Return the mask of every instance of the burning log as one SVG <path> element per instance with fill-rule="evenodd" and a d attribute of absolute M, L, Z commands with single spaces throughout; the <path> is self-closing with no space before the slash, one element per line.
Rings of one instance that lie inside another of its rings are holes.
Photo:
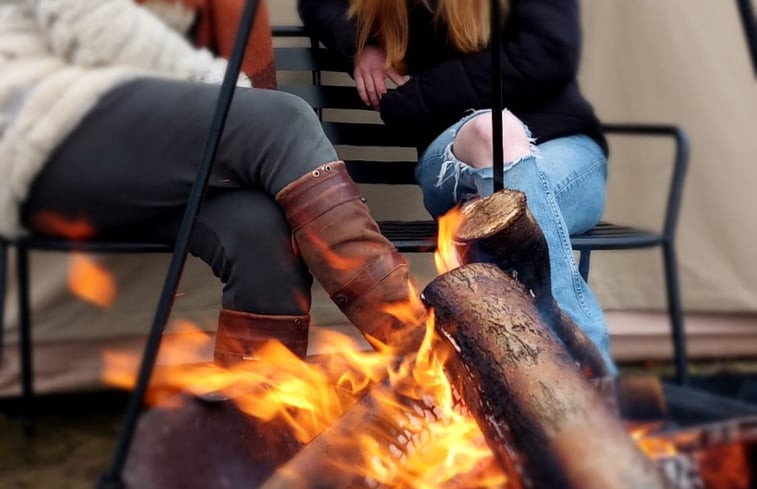
<path fill-rule="evenodd" d="M 548 249 L 544 235 L 527 207 L 525 193 L 504 189 L 484 198 L 474 201 L 462 208 L 463 220 L 455 236 L 458 251 L 464 263 L 493 261 L 504 271 L 510 273 L 533 292 L 537 308 L 546 322 L 557 334 L 573 357 L 582 367 L 588 377 L 602 377 L 608 374 L 606 365 L 594 344 L 585 334 L 558 306 L 552 294 Z"/>
<path fill-rule="evenodd" d="M 651 461 L 643 455 L 597 392 L 579 372 L 573 360 L 542 322 L 531 297 L 523 286 L 492 264 L 476 263 L 459 268 L 436 278 L 424 291 L 423 300 L 435 309 L 437 331 L 448 340 L 457 353 L 448 364 L 450 375 L 463 377 L 462 392 L 466 405 L 476 419 L 496 457 L 505 468 L 509 467 L 511 456 L 508 447 L 516 448 L 530 483 L 537 488 L 613 489 L 618 488 L 651 489 L 668 487 L 666 481 Z"/>
<path fill-rule="evenodd" d="M 398 397 L 396 392 L 390 392 L 389 382 L 385 381 L 371 389 L 369 393 L 352 406 L 332 425 L 314 439 L 290 460 L 276 471 L 259 489 L 310 489 L 375 488 L 381 484 L 366 474 L 372 465 L 371 458 L 373 454 L 361 452 L 355 440 L 357 436 L 368 436 L 373 439 L 380 452 L 390 453 L 399 464 L 410 449 L 419 445 L 428 438 L 428 434 L 423 432 L 425 422 L 436 419 L 438 414 L 432 407 L 411 399 Z M 379 406 L 389 398 L 397 398 L 404 406 L 404 417 L 389 417 Z"/>

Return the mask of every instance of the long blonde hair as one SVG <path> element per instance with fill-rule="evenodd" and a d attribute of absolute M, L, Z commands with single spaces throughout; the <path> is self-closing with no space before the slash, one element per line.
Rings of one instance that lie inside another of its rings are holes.
<path fill-rule="evenodd" d="M 349 16 L 355 18 L 357 23 L 357 53 L 362 52 L 369 37 L 375 37 L 386 52 L 388 67 L 402 68 L 407 47 L 409 26 L 408 9 L 414 2 L 428 5 L 427 0 L 350 0 Z M 436 21 L 444 23 L 448 32 L 450 41 L 459 50 L 465 54 L 478 51 L 488 44 L 490 36 L 490 0 L 438 0 L 438 7 L 434 13 Z M 508 0 L 499 0 L 505 18 L 509 4 Z"/>

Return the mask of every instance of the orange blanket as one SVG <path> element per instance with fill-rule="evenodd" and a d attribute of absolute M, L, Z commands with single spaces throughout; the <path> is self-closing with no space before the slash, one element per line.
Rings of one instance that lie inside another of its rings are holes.
<path fill-rule="evenodd" d="M 245 0 L 159 0 L 167 2 L 179 1 L 195 12 L 195 23 L 190 34 L 192 39 L 197 46 L 206 47 L 218 56 L 229 58 Z M 253 27 L 242 64 L 242 70 L 251 80 L 254 86 L 260 88 L 275 88 L 276 84 L 272 42 L 268 11 L 265 0 L 260 0 L 258 6 Z M 141 4 L 147 0 L 136 0 Z"/>

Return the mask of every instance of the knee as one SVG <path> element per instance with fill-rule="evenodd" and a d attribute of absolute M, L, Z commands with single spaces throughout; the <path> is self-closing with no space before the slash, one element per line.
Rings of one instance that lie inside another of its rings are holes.
<path fill-rule="evenodd" d="M 529 155 L 531 151 L 530 142 L 522 121 L 508 111 L 504 111 L 502 116 L 503 132 L 503 139 L 504 161 L 509 162 L 518 160 Z"/>
<path fill-rule="evenodd" d="M 475 167 L 484 167 L 491 166 L 493 158 L 492 154 L 493 134 L 491 117 L 490 113 L 482 113 L 467 121 L 459 130 L 453 142 L 453 152 L 457 158 Z M 502 137 L 504 162 L 515 161 L 530 154 L 530 143 L 522 122 L 508 111 L 503 111 L 502 118 Z"/>
<path fill-rule="evenodd" d="M 255 262 L 267 256 L 284 258 L 292 252 L 291 243 L 291 230 L 281 210 L 272 200 L 257 199 L 252 205 L 250 201 L 240 202 L 228 211 L 235 217 L 227 221 L 223 238 L 230 243 L 226 244 L 230 249 L 238 250 L 238 260 Z M 291 262 L 282 265 L 291 267 Z"/>
<path fill-rule="evenodd" d="M 280 133 L 285 134 L 308 134 L 312 133 L 322 135 L 323 133 L 320 122 L 313 108 L 303 99 L 299 97 L 288 93 L 273 91 L 271 102 L 272 106 L 267 115 L 270 124 L 276 125 Z"/>

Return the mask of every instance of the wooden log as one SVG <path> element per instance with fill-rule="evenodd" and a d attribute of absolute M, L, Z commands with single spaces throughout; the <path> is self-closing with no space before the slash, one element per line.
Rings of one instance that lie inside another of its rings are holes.
<path fill-rule="evenodd" d="M 437 416 L 432 406 L 389 392 L 391 388 L 387 380 L 372 387 L 370 391 L 353 405 L 332 425 L 311 441 L 290 460 L 275 471 L 258 489 L 355 489 L 384 487 L 382 483 L 365 475 L 366 468 L 371 465 L 371 455 L 361 451 L 356 442 L 357 435 L 369 435 L 382 452 L 390 454 L 398 464 L 407 453 L 425 440 L 424 424 Z M 385 410 L 381 409 L 381 400 L 389 397 L 406 406 L 400 417 L 385 416 Z"/>
<path fill-rule="evenodd" d="M 493 264 L 475 263 L 457 269 L 436 278 L 424 290 L 422 299 L 435 310 L 437 331 L 448 340 L 456 352 L 449 364 L 450 375 L 464 378 L 462 395 L 468 408 L 476 419 L 496 457 L 504 467 L 510 467 L 510 446 L 517 448 L 529 485 L 536 488 L 587 489 L 651 489 L 668 487 L 666 481 L 654 465 L 635 445 L 622 424 L 576 367 L 575 362 L 541 319 L 531 296 L 523 286 Z"/>
<path fill-rule="evenodd" d="M 543 234 L 526 204 L 525 193 L 516 190 L 504 189 L 484 198 L 475 200 L 462 208 L 463 219 L 454 237 L 459 255 L 464 263 L 485 262 L 494 262 L 504 271 L 511 274 L 533 292 L 537 308 L 545 321 L 557 334 L 573 357 L 581 366 L 587 378 L 608 376 L 607 366 L 597 348 L 581 329 L 559 308 L 552 294 L 548 246 Z"/>

